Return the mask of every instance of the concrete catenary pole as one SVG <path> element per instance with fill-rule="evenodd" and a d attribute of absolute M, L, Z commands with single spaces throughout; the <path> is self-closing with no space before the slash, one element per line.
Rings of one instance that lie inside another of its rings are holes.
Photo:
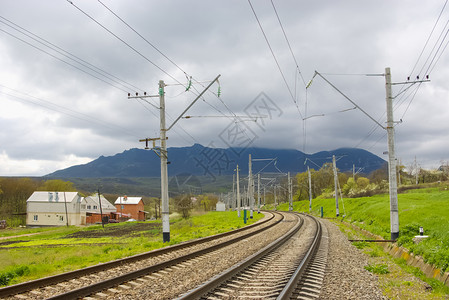
<path fill-rule="evenodd" d="M 168 182 L 168 169 L 167 165 L 168 157 L 166 142 L 166 133 L 165 110 L 165 90 L 164 92 L 165 85 L 164 81 L 160 79 L 159 84 L 160 113 L 160 137 L 161 147 L 160 151 L 161 165 L 161 191 L 162 213 L 162 219 L 163 241 L 164 243 L 170 241 L 170 234 L 169 211 L 169 205 Z"/>
<path fill-rule="evenodd" d="M 333 168 L 334 178 L 335 192 L 336 210 L 336 215 L 338 218 L 339 214 L 339 210 L 338 197 L 338 176 L 337 172 L 336 163 L 335 155 L 333 155 Z"/>
<path fill-rule="evenodd" d="M 254 187 L 252 171 L 252 163 L 251 154 L 249 154 L 249 173 L 248 192 L 249 201 L 250 211 L 250 216 L 251 220 L 253 218 L 254 204 Z"/>
<path fill-rule="evenodd" d="M 235 174 L 233 174 L 233 187 L 232 194 L 231 207 L 229 208 L 234 209 L 232 208 L 236 207 L 236 201 L 235 186 Z"/>
<path fill-rule="evenodd" d="M 308 175 L 309 191 L 309 213 L 313 212 L 312 211 L 312 190 L 311 179 L 311 175 L 310 171 L 309 166 L 307 167 L 308 171 Z"/>
<path fill-rule="evenodd" d="M 274 185 L 274 201 L 275 209 L 276 211 L 277 204 L 277 200 L 276 189 L 276 185 Z"/>
<path fill-rule="evenodd" d="M 260 189 L 260 172 L 257 177 L 258 177 L 258 203 L 257 201 L 258 205 L 258 213 L 260 213 L 261 200 Z"/>
<path fill-rule="evenodd" d="M 239 168 L 237 164 L 236 171 L 236 176 L 237 194 L 237 207 L 238 217 L 241 217 L 241 211 L 240 213 L 241 207 L 240 189 L 239 182 Z"/>
<path fill-rule="evenodd" d="M 263 191 L 263 203 L 265 207 L 266 204 L 266 188 L 264 184 Z"/>
<path fill-rule="evenodd" d="M 394 127 L 392 98 L 392 94 L 391 73 L 390 68 L 386 67 L 385 70 L 386 92 L 387 120 L 388 149 L 389 182 L 390 208 L 390 225 L 391 239 L 396 240 L 399 236 L 399 227 L 398 204 L 397 188 L 396 167 L 395 150 Z"/>
<path fill-rule="evenodd" d="M 288 172 L 288 187 L 289 203 L 289 211 L 292 211 L 293 209 L 293 202 L 292 187 L 292 183 L 291 179 L 290 172 Z"/>

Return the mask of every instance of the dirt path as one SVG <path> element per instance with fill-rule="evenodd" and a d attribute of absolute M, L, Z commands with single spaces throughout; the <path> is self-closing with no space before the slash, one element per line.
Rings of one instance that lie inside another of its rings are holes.
<path fill-rule="evenodd" d="M 40 232 L 36 233 L 34 233 L 19 235 L 12 236 L 0 237 L 0 240 L 2 240 L 14 238 L 21 237 L 30 236 L 38 234 L 40 234 Z"/>

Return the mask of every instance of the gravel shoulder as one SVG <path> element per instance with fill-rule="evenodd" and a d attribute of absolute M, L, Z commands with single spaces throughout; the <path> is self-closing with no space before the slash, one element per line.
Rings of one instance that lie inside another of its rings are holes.
<path fill-rule="evenodd" d="M 379 246 L 371 244 L 365 247 L 358 248 L 348 241 L 348 236 L 353 239 L 364 238 L 352 230 L 346 227 L 328 220 L 322 220 L 327 227 L 329 232 L 329 253 L 327 270 L 321 294 L 319 299 L 449 299 L 449 295 L 438 293 L 432 293 L 432 288 L 425 282 L 411 274 L 406 272 L 397 264 L 393 258 L 383 251 Z M 386 274 L 374 274 L 365 270 L 364 266 L 381 266 L 388 270 Z"/>
<path fill-rule="evenodd" d="M 328 229 L 329 239 L 329 250 L 328 263 L 321 293 L 319 299 L 390 299 L 383 295 L 381 288 L 379 286 L 378 278 L 373 274 L 364 269 L 369 262 L 367 257 L 348 241 L 347 237 L 342 233 L 336 225 L 327 220 L 322 220 Z"/>

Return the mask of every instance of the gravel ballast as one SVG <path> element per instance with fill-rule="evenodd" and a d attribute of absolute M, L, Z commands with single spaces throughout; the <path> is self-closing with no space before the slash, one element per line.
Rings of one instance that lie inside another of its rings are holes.
<path fill-rule="evenodd" d="M 326 271 L 322 289 L 319 299 L 388 299 L 382 292 L 379 286 L 378 280 L 376 276 L 363 268 L 369 264 L 367 256 L 361 252 L 349 242 L 346 236 L 339 230 L 337 226 L 327 220 L 322 220 L 328 229 L 329 239 L 329 253 Z"/>

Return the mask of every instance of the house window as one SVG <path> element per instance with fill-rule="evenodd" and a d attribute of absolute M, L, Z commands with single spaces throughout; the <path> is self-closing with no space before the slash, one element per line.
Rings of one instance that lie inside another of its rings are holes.
<path fill-rule="evenodd" d="M 33 218 L 34 221 L 38 221 L 38 215 L 34 215 Z"/>
<path fill-rule="evenodd" d="M 91 209 L 91 205 L 87 205 L 87 209 Z"/>
<path fill-rule="evenodd" d="M 81 209 L 86 209 L 86 205 L 82 204 L 84 205 L 81 205 Z"/>
<path fill-rule="evenodd" d="M 63 216 L 59 216 L 59 221 L 64 221 L 64 217 Z"/>
<path fill-rule="evenodd" d="M 121 209 L 124 209 L 124 205 L 121 205 Z"/>
<path fill-rule="evenodd" d="M 97 209 L 97 206 L 95 205 L 94 204 L 93 209 Z"/>

